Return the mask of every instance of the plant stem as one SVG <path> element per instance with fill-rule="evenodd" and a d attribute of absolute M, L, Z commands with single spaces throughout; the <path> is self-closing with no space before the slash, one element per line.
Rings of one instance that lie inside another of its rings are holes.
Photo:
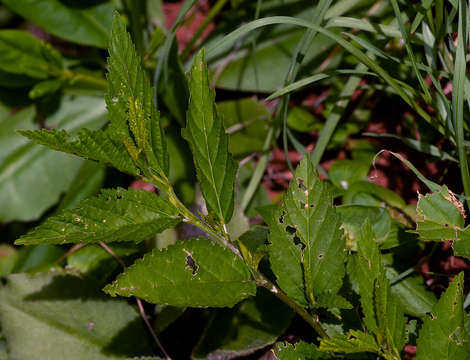
<path fill-rule="evenodd" d="M 202 34 L 207 27 L 216 15 L 220 12 L 227 2 L 229 0 L 218 0 L 216 4 L 211 8 L 207 16 L 199 27 L 196 31 L 191 39 L 187 44 L 183 50 L 181 56 L 182 59 L 185 59 L 189 54 L 198 40 L 199 40 Z"/>
<path fill-rule="evenodd" d="M 267 279 L 262 274 L 258 272 L 257 275 L 260 278 L 257 281 L 257 285 L 265 288 L 275 295 L 305 320 L 308 324 L 312 326 L 319 336 L 323 338 L 330 338 L 326 332 L 322 327 L 319 321 L 318 316 L 313 316 L 308 313 L 305 309 L 296 303 L 291 299 L 281 290 L 275 285 Z"/>
<path fill-rule="evenodd" d="M 221 245 L 225 247 L 244 260 L 238 248 L 231 242 L 227 232 L 224 227 L 224 233 L 211 227 L 192 213 L 179 199 L 175 193 L 173 187 L 168 183 L 167 179 L 161 179 L 152 174 L 152 179 L 144 179 L 156 185 L 158 184 L 159 189 L 166 193 L 170 201 L 178 210 L 184 218 L 184 221 L 196 226 L 208 234 Z M 321 325 L 317 316 L 310 315 L 306 310 L 291 299 L 280 289 L 257 270 L 252 270 L 252 275 L 256 282 L 257 286 L 261 286 L 265 288 L 275 295 L 312 326 L 319 335 L 323 338 L 328 338 L 328 335 Z"/>

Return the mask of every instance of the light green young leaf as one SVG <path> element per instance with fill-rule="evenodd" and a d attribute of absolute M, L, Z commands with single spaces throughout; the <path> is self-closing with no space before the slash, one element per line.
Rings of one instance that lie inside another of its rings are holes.
<path fill-rule="evenodd" d="M 277 347 L 273 351 L 275 355 L 278 360 L 300 360 L 298 359 L 307 360 L 329 360 L 334 358 L 327 353 L 320 351 L 315 344 L 309 344 L 305 342 L 301 341 L 293 346 L 289 343 L 276 343 Z"/>
<path fill-rule="evenodd" d="M 36 244 L 88 243 L 129 241 L 140 242 L 180 222 L 180 218 L 177 209 L 165 199 L 147 191 L 127 190 L 119 188 L 115 189 L 103 190 L 102 194 L 97 197 L 89 198 L 81 201 L 77 208 L 63 210 L 59 215 L 50 217 L 40 225 L 16 241 L 16 244 L 23 244 L 27 245 Z"/>
<path fill-rule="evenodd" d="M 76 8 L 67 6 L 65 2 L 58 0 L 3 0 L 3 3 L 15 12 L 34 23 L 49 33 L 66 40 L 77 43 L 105 48 L 107 44 L 112 20 L 112 10 L 114 6 L 112 2 L 100 2 L 96 5 L 87 7 L 79 6 Z"/>
<path fill-rule="evenodd" d="M 62 56 L 52 46 L 43 42 L 24 30 L 0 30 L 0 69 L 9 73 L 25 75 L 39 79 L 45 79 L 51 76 L 56 76 L 60 74 L 62 70 Z"/>
<path fill-rule="evenodd" d="M 168 176 L 168 154 L 159 115 L 152 100 L 153 92 L 139 56 L 125 26 L 117 13 L 115 13 L 109 46 L 109 58 L 108 91 L 105 97 L 110 118 L 112 131 L 117 133 L 128 150 L 135 163 L 139 161 L 142 154 L 147 164 L 161 176 Z"/>
<path fill-rule="evenodd" d="M 8 276 L 6 285 L 0 287 L 0 319 L 2 332 L 6 339 L 9 359 L 22 360 L 81 360 L 85 359 L 102 360 L 124 360 L 130 357 L 141 355 L 150 355 L 152 352 L 143 323 L 137 311 L 124 301 L 106 298 L 93 282 L 75 277 L 56 274 L 43 274 L 32 277 L 25 274 L 17 274 Z"/>
<path fill-rule="evenodd" d="M 461 359 L 465 360 L 470 358 L 470 339 L 464 328 L 464 319 L 463 298 L 464 276 L 462 271 L 453 281 L 434 307 L 432 312 L 425 320 L 417 341 L 417 353 L 416 360 L 442 360 Z"/>
<path fill-rule="evenodd" d="M 207 69 L 204 57 L 204 51 L 201 51 L 194 59 L 189 80 L 190 97 L 186 128 L 182 131 L 183 137 L 190 143 L 201 189 L 209 211 L 214 212 L 223 223 L 228 223 L 232 215 L 234 206 L 234 184 L 237 167 L 228 150 L 228 136 L 225 132 L 222 119 L 218 116 L 214 101 L 215 93 L 210 88 Z"/>
<path fill-rule="evenodd" d="M 230 307 L 244 299 L 256 294 L 256 286 L 247 267 L 241 258 L 226 249 L 203 238 L 195 238 L 169 246 L 166 250 L 156 250 L 147 254 L 130 267 L 113 282 L 105 287 L 104 291 L 113 296 L 135 296 L 152 303 L 176 306 L 207 307 Z"/>

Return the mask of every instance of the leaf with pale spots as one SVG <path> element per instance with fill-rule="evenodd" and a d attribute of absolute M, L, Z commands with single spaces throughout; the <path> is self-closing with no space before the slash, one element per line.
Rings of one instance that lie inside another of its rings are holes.
<path fill-rule="evenodd" d="M 26 245 L 39 244 L 87 243 L 128 241 L 139 242 L 147 239 L 162 231 L 179 223 L 181 219 L 175 207 L 169 201 L 154 194 L 143 190 L 127 190 L 120 188 L 109 190 L 103 190 L 99 196 L 82 200 L 76 208 L 64 210 L 56 216 L 50 217 L 39 226 L 17 240 L 15 244 L 22 244 Z"/>
<path fill-rule="evenodd" d="M 256 287 L 249 270 L 240 257 L 229 250 L 202 238 L 195 238 L 169 246 L 166 250 L 156 250 L 147 254 L 130 267 L 113 282 L 105 287 L 104 291 L 113 296 L 135 296 L 152 303 L 176 306 L 205 307 L 230 307 L 244 299 L 255 295 Z"/>

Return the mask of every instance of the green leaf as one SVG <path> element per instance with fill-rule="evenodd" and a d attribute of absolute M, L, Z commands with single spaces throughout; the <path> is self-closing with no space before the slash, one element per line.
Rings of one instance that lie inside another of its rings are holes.
<path fill-rule="evenodd" d="M 456 255 L 466 257 L 470 259 L 470 230 L 469 226 L 465 227 L 465 213 L 464 206 L 446 186 L 442 186 L 439 191 L 422 196 L 418 199 L 417 210 L 418 219 L 416 230 L 422 240 L 429 241 L 441 241 L 454 240 L 452 245 Z"/>
<path fill-rule="evenodd" d="M 325 360 L 334 359 L 330 355 L 326 353 L 319 350 L 315 344 L 309 344 L 302 341 L 293 345 L 289 343 L 276 343 L 277 347 L 273 350 L 275 355 L 278 360 L 300 360 L 298 359 L 307 360 Z"/>
<path fill-rule="evenodd" d="M 311 163 L 308 158 L 304 158 L 298 166 L 294 175 L 294 179 L 291 183 L 283 201 L 283 219 L 284 237 L 290 237 L 292 242 L 299 241 L 301 261 L 302 263 L 306 297 L 312 306 L 327 306 L 329 301 L 328 295 L 335 296 L 340 289 L 344 275 L 345 241 L 340 228 L 340 218 L 333 205 L 333 200 L 328 188 L 328 184 L 319 180 Z M 319 303 L 320 297 L 325 303 Z M 288 235 L 288 231 L 292 231 L 292 235 Z"/>
<path fill-rule="evenodd" d="M 18 129 L 27 129 L 31 131 L 39 126 L 34 122 L 35 113 L 33 107 L 28 107 L 11 116 L 0 114 L 0 221 L 20 220 L 25 221 L 37 219 L 44 211 L 56 203 L 62 193 L 68 189 L 83 163 L 81 159 L 54 151 L 32 143 L 14 132 Z M 55 113 L 47 118 L 45 125 L 49 127 L 65 129 L 73 134 L 80 128 L 84 126 L 97 129 L 102 126 L 106 120 L 104 101 L 98 98 L 84 96 L 74 99 L 68 96 L 63 98 L 59 108 Z"/>
<path fill-rule="evenodd" d="M 104 291 L 113 296 L 135 296 L 152 303 L 180 306 L 203 307 L 230 307 L 248 297 L 255 295 L 256 291 L 256 286 L 247 267 L 242 259 L 227 249 L 212 243 L 208 239 L 197 238 L 175 244 L 162 251 L 156 250 L 146 255 L 123 273 L 111 284 L 105 287 Z"/>
<path fill-rule="evenodd" d="M 58 76 L 62 71 L 62 57 L 50 44 L 46 44 L 29 33 L 22 30 L 0 30 L 0 69 L 6 72 L 15 74 L 26 75 L 33 78 L 41 79 L 45 79 L 51 76 Z"/>
<path fill-rule="evenodd" d="M 63 1 L 57 0 L 4 0 L 3 3 L 15 12 L 34 23 L 49 33 L 63 39 L 85 45 L 89 45 L 104 48 L 106 47 L 111 27 L 113 6 L 112 2 L 99 2 L 97 5 L 85 7 L 81 5 L 76 7 L 68 6 Z"/>
<path fill-rule="evenodd" d="M 262 151 L 267 134 L 269 125 L 271 121 L 271 115 L 269 111 L 265 106 L 251 98 L 240 99 L 242 100 L 217 102 L 217 109 L 219 116 L 223 119 L 224 125 L 230 138 L 229 145 L 229 151 L 235 158 L 240 159 L 254 152 Z"/>
<path fill-rule="evenodd" d="M 195 359 L 208 359 L 214 356 L 230 358 L 248 355 L 258 350 L 274 343 L 279 336 L 286 330 L 290 323 L 293 312 L 272 294 L 263 288 L 259 288 L 256 297 L 245 300 L 232 309 L 218 309 L 211 319 L 192 355 Z M 232 325 L 237 323 L 237 327 Z"/>
<path fill-rule="evenodd" d="M 404 345 L 404 332 L 406 319 L 400 302 L 392 292 L 380 254 L 370 222 L 367 219 L 361 230 L 361 235 L 358 245 L 358 255 L 354 258 L 355 262 L 350 273 L 351 279 L 358 283 L 358 292 L 361 298 L 361 304 L 364 314 L 364 321 L 369 331 L 375 334 L 377 343 L 384 349 L 386 355 L 394 356 L 398 359 Z"/>
<path fill-rule="evenodd" d="M 234 207 L 234 184 L 237 167 L 228 150 L 228 136 L 225 132 L 222 119 L 218 116 L 214 101 L 215 93 L 210 90 L 209 81 L 203 51 L 201 51 L 194 59 L 189 80 L 190 97 L 186 128 L 182 132 L 183 136 L 191 145 L 199 183 L 209 211 L 214 212 L 223 223 L 228 223 L 232 215 Z"/>
<path fill-rule="evenodd" d="M 65 253 L 65 249 L 54 245 L 33 245 L 33 246 L 21 248 L 18 253 L 19 256 L 12 273 L 28 272 L 32 274 L 40 272 L 48 272 L 52 270 L 50 269 L 58 266 L 54 263 Z"/>
<path fill-rule="evenodd" d="M 464 328 L 463 291 L 464 281 L 463 271 L 455 278 L 433 309 L 430 315 L 425 320 L 417 341 L 417 353 L 416 360 L 420 360 L 469 359 L 470 347 L 469 337 Z"/>
<path fill-rule="evenodd" d="M 6 244 L 0 244 L 0 278 L 5 276 L 11 273 L 19 257 L 18 253 L 14 247 L 10 245 Z M 1 355 L 0 358 L 1 360 Z"/>
<path fill-rule="evenodd" d="M 355 330 L 350 330 L 346 336 L 339 336 L 334 338 L 326 339 L 322 339 L 320 345 L 320 351 L 327 351 L 350 354 L 356 353 L 369 352 L 378 353 L 380 352 L 380 348 L 377 343 L 373 336 L 370 334 Z"/>
<path fill-rule="evenodd" d="M 86 159 L 98 161 L 101 163 L 112 166 L 121 171 L 133 175 L 138 175 L 139 171 L 134 164 L 133 160 L 126 150 L 126 148 L 119 137 L 109 128 L 106 130 L 100 130 L 92 131 L 83 127 L 75 137 L 64 130 L 58 130 L 54 129 L 46 130 L 24 130 L 18 131 L 21 135 L 25 136 L 39 144 L 44 145 L 54 150 L 76 155 Z"/>
<path fill-rule="evenodd" d="M 308 302 L 306 298 L 302 264 L 301 261 L 301 247 L 294 243 L 293 239 L 290 235 L 286 233 L 286 227 L 282 221 L 284 212 L 281 207 L 275 205 L 258 208 L 260 214 L 269 227 L 269 241 L 268 250 L 271 269 L 276 276 L 277 283 L 282 290 L 294 301 L 303 306 L 308 306 Z"/>
<path fill-rule="evenodd" d="M 16 244 L 41 244 L 88 243 L 130 241 L 139 242 L 145 240 L 162 231 L 179 223 L 181 219 L 176 208 L 163 198 L 144 190 L 137 191 L 132 189 L 128 190 L 119 188 L 105 190 L 97 197 L 85 199 L 80 202 L 77 208 L 63 210 L 59 215 L 50 217 L 40 225 L 16 241 Z"/>
<path fill-rule="evenodd" d="M 266 228 L 258 226 L 254 226 L 242 235 L 237 239 L 238 244 L 247 265 L 251 268 L 257 270 L 259 263 L 267 252 L 267 248 L 266 244 L 268 239 L 268 231 Z"/>
<path fill-rule="evenodd" d="M 341 159 L 333 162 L 328 172 L 329 178 L 334 185 L 338 187 L 346 190 L 353 184 L 362 180 L 366 179 L 369 172 L 370 167 L 370 163 L 359 160 Z"/>
<path fill-rule="evenodd" d="M 94 287 L 92 282 L 69 276 L 58 274 L 43 274 L 32 277 L 23 273 L 8 276 L 6 285 L 0 287 L 0 320 L 9 353 L 9 358 L 19 360 L 63 360 L 94 359 L 98 360 L 125 359 L 132 356 L 152 354 L 143 324 L 137 311 L 125 302 L 107 298 L 101 294 L 99 288 Z"/>
<path fill-rule="evenodd" d="M 160 121 L 160 116 L 152 100 L 153 92 L 139 56 L 136 51 L 125 25 L 116 12 L 114 18 L 109 47 L 110 56 L 108 60 L 109 69 L 108 78 L 108 91 L 105 97 L 110 118 L 112 131 L 118 134 L 136 163 L 142 155 L 147 164 L 154 169 L 161 178 L 168 174 L 168 154 L 166 150 L 166 145 Z"/>

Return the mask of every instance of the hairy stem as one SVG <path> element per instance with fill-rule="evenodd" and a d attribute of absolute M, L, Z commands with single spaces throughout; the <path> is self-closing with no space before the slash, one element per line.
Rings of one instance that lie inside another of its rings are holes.
<path fill-rule="evenodd" d="M 228 234 L 224 228 L 223 232 L 215 229 L 210 226 L 193 214 L 179 199 L 175 193 L 173 188 L 169 183 L 156 178 L 152 182 L 153 183 L 158 182 L 160 190 L 166 193 L 171 203 L 179 210 L 180 214 L 184 217 L 184 221 L 198 227 L 209 235 L 220 244 L 227 248 L 235 254 L 243 259 L 242 255 L 236 246 L 231 242 Z M 317 316 L 312 316 L 302 307 L 289 298 L 285 293 L 258 271 L 252 269 L 252 275 L 256 282 L 257 286 L 261 286 L 267 289 L 287 305 L 313 327 L 320 337 L 325 338 L 329 337 L 325 330 L 322 327 Z"/>

